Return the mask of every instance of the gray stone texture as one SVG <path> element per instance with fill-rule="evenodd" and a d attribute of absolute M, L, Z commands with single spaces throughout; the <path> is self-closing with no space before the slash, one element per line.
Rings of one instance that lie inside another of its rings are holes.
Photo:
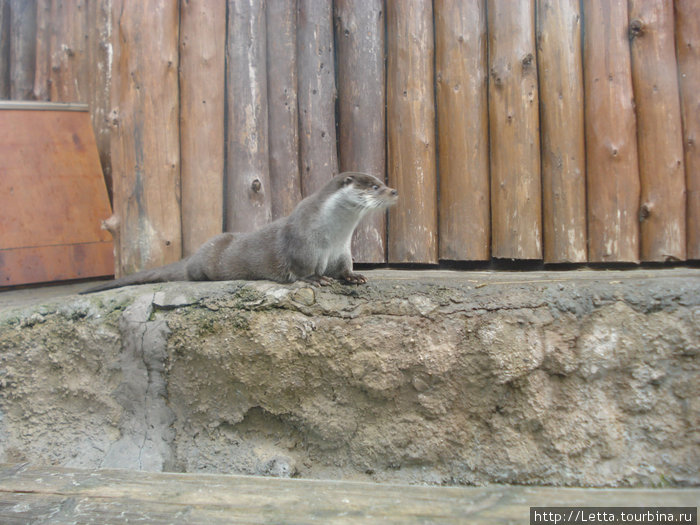
<path fill-rule="evenodd" d="M 700 270 L 680 268 L 660 270 L 549 272 L 372 271 L 369 285 L 312 288 L 305 284 L 283 285 L 266 282 L 170 283 L 132 287 L 91 295 L 12 300 L 13 295 L 0 293 L 0 461 L 89 468 L 114 467 L 154 471 L 214 472 L 442 484 L 514 483 L 571 486 L 679 486 L 700 484 Z"/>

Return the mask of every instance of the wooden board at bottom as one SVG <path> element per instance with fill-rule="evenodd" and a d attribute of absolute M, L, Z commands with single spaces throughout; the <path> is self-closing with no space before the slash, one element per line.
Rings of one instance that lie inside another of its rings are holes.
<path fill-rule="evenodd" d="M 667 506 L 694 507 L 700 497 L 700 489 L 581 489 L 495 485 L 472 487 L 415 486 L 330 480 L 289 479 L 207 474 L 154 473 L 124 470 L 90 470 L 35 466 L 0 464 L 0 524 L 110 523 L 191 524 L 270 523 L 290 524 L 441 523 L 500 524 L 529 522 L 529 507 L 550 505 L 599 507 L 645 506 L 650 507 Z"/>
<path fill-rule="evenodd" d="M 24 283 L 37 283 L 78 279 L 112 275 L 114 266 L 114 257 L 112 243 L 108 241 L 67 245 L 43 246 L 0 250 L 0 287 Z"/>

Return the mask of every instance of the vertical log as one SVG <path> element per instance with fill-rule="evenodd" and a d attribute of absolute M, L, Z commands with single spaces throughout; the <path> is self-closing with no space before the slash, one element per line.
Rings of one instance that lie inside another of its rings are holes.
<path fill-rule="evenodd" d="M 51 56 L 52 20 L 52 4 L 54 0 L 36 0 L 36 53 L 34 77 L 33 98 L 42 101 L 50 101 L 50 96 L 49 90 L 50 82 Z"/>
<path fill-rule="evenodd" d="M 336 95 L 332 16 L 332 0 L 298 0 L 297 23 L 298 73 L 298 93 L 300 138 L 300 164 L 303 196 L 306 196 L 316 191 L 338 172 L 335 120 L 335 99 Z"/>
<path fill-rule="evenodd" d="M 587 260 L 586 233 L 585 141 L 583 105 L 583 74 L 581 40 L 581 16 L 579 0 L 537 0 L 537 37 L 540 98 L 542 177 L 543 195 L 544 259 L 546 263 L 583 262 Z"/>
<path fill-rule="evenodd" d="M 271 203 L 267 138 L 268 122 L 266 80 L 266 37 L 264 3 L 256 0 L 228 0 L 227 67 L 226 71 L 227 93 L 227 133 L 225 179 L 225 230 L 230 231 L 252 231 L 271 221 Z"/>
<path fill-rule="evenodd" d="M 115 125 L 112 135 L 111 145 L 114 180 L 114 213 L 118 220 L 117 240 L 119 245 L 117 275 L 177 261 L 182 255 L 181 241 L 178 103 L 178 3 L 167 0 L 152 0 L 148 2 L 136 2 L 129 0 L 114 0 L 114 52 L 112 94 L 112 119 Z"/>
<path fill-rule="evenodd" d="M 386 162 L 385 149 L 385 86 L 384 53 L 384 21 L 383 0 L 335 0 L 335 24 L 337 48 L 339 117 L 339 157 L 340 171 L 356 171 L 370 173 L 385 181 Z M 355 261 L 369 263 L 385 262 L 386 213 L 376 213 L 364 220 L 356 230 L 352 243 L 352 252 Z"/>
<path fill-rule="evenodd" d="M 34 73 L 36 56 L 36 0 L 10 0 L 11 23 L 10 28 L 10 97 L 15 100 L 31 100 L 33 96 Z"/>
<path fill-rule="evenodd" d="M 88 102 L 97 145 L 103 172 L 111 202 L 113 194 L 112 190 L 113 186 L 111 168 L 110 141 L 110 126 L 109 119 L 112 64 L 112 47 L 111 43 L 112 33 L 112 0 L 93 0 L 88 2 L 87 26 L 88 30 L 87 36 L 88 84 Z"/>
<path fill-rule="evenodd" d="M 183 255 L 187 256 L 197 250 L 206 240 L 222 231 L 223 225 L 223 194 L 224 148 L 226 16 L 226 4 L 217 0 L 183 0 L 180 5 L 180 127 Z"/>
<path fill-rule="evenodd" d="M 637 117 L 637 132 L 641 189 L 640 220 L 640 238 L 641 259 L 645 261 L 686 260 L 685 173 L 683 159 L 681 115 L 678 88 L 672 4 L 665 0 L 630 0 L 629 5 L 632 70 L 633 84 Z"/>
<path fill-rule="evenodd" d="M 639 257 L 639 234 L 638 209 L 640 191 L 635 118 L 630 63 L 630 53 L 628 37 L 628 14 L 626 0 L 590 0 L 584 3 L 584 64 L 587 178 L 587 208 L 590 262 L 637 262 Z"/>
<path fill-rule="evenodd" d="M 387 0 L 387 47 L 388 51 L 387 80 L 388 182 L 399 192 L 399 203 L 389 210 L 389 262 L 402 263 L 436 263 L 438 259 L 437 177 L 436 168 L 434 86 L 433 62 L 434 52 L 432 2 L 428 0 Z"/>
<path fill-rule="evenodd" d="M 10 9 L 10 0 L 0 0 L 0 99 L 8 99 L 10 96 L 10 21 L 11 16 Z"/>
<path fill-rule="evenodd" d="M 87 7 L 84 0 L 52 0 L 51 21 L 52 34 L 50 43 L 51 55 L 51 63 L 49 79 L 51 101 L 66 102 L 88 102 L 89 75 L 87 55 Z"/>
<path fill-rule="evenodd" d="M 674 4 L 675 10 L 675 24 L 683 125 L 683 136 L 687 194 L 687 259 L 700 260 L 700 91 L 700 4 L 695 0 L 676 0 Z"/>
<path fill-rule="evenodd" d="M 490 85 L 489 92 L 492 223 L 492 255 L 497 258 L 530 259 L 542 259 L 541 226 L 541 192 L 538 97 L 534 18 L 534 0 L 519 2 L 517 10 L 508 0 L 489 0 L 488 9 Z"/>
<path fill-rule="evenodd" d="M 435 0 L 436 75 L 438 124 L 438 148 L 440 172 L 439 255 L 442 260 L 487 260 L 490 256 L 490 217 L 487 77 L 486 0 Z"/>
<path fill-rule="evenodd" d="M 301 183 L 299 165 L 299 125 L 297 95 L 297 47 L 296 0 L 290 1 L 272 1 L 267 4 L 266 20 L 267 24 L 267 71 L 268 93 L 268 133 L 272 215 L 273 219 L 289 215 L 301 198 Z"/>

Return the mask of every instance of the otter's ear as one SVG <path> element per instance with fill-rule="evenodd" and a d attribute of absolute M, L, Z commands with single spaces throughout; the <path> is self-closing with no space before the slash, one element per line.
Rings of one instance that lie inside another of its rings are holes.
<path fill-rule="evenodd" d="M 352 183 L 354 180 L 355 179 L 351 176 L 346 176 L 342 184 L 346 186 L 352 184 Z"/>

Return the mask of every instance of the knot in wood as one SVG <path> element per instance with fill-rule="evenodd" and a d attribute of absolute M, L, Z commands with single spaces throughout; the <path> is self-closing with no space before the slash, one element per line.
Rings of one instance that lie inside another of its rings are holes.
<path fill-rule="evenodd" d="M 261 191 L 262 187 L 261 181 L 257 178 L 253 180 L 251 184 L 251 188 L 253 192 L 258 193 Z"/>
<path fill-rule="evenodd" d="M 639 221 L 642 222 L 647 219 L 652 213 L 654 208 L 653 203 L 649 202 L 645 202 L 640 206 L 639 213 Z"/>
<path fill-rule="evenodd" d="M 118 110 L 114 109 L 110 112 L 109 117 L 109 123 L 113 126 L 118 126 L 119 122 L 119 115 Z"/>
<path fill-rule="evenodd" d="M 102 221 L 101 222 L 101 229 L 108 231 L 113 235 L 116 236 L 121 222 L 119 216 L 113 214 L 108 218 Z"/>
<path fill-rule="evenodd" d="M 629 29 L 629 39 L 632 40 L 637 37 L 643 35 L 644 31 L 644 26 L 643 22 L 639 19 L 634 19 L 630 22 Z"/>
<path fill-rule="evenodd" d="M 491 71 L 491 76 L 495 87 L 501 87 L 503 83 L 502 78 L 498 71 L 497 72 L 496 68 L 492 68 Z"/>

